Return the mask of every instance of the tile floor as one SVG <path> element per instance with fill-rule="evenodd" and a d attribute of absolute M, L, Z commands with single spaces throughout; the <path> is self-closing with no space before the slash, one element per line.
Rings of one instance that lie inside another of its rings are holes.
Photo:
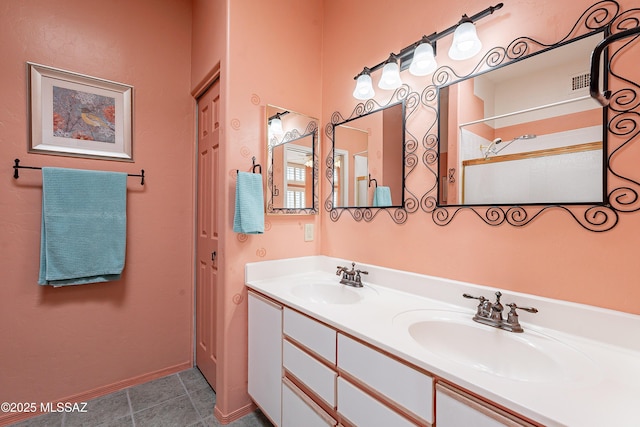
<path fill-rule="evenodd" d="M 221 425 L 212 414 L 216 399 L 215 393 L 197 368 L 184 371 L 96 398 L 87 402 L 87 412 L 51 413 L 32 418 L 12 425 L 14 427 L 67 427 L 72 426 L 95 427 L 181 427 L 208 427 Z M 234 422 L 226 425 L 232 427 L 271 427 L 270 423 L 261 412 L 256 411 Z"/>

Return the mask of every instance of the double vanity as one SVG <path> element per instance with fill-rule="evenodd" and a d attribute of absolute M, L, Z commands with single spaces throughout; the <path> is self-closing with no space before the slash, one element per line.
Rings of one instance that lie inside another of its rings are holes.
<path fill-rule="evenodd" d="M 461 282 L 368 265 L 352 265 L 350 260 L 315 256 L 246 264 L 245 278 L 249 293 L 249 366 L 248 391 L 254 401 L 276 426 L 489 426 L 638 426 L 636 406 L 640 399 L 640 338 L 640 316 L 506 291 Z M 512 331 L 514 320 L 520 326 Z"/>

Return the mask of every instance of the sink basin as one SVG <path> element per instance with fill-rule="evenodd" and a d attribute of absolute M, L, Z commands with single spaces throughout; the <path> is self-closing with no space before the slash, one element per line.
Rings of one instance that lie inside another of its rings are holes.
<path fill-rule="evenodd" d="M 356 303 L 364 298 L 364 288 L 354 288 L 336 283 L 303 283 L 295 286 L 291 291 L 293 295 L 311 302 L 329 304 L 351 304 Z"/>
<path fill-rule="evenodd" d="M 399 314 L 394 320 L 394 324 L 407 331 L 409 336 L 425 350 L 434 355 L 488 374 L 518 381 L 537 382 L 572 382 L 585 380 L 594 376 L 595 364 L 581 352 L 549 336 L 526 329 L 524 333 L 513 333 L 473 322 L 470 314 L 451 311 L 427 310 L 416 310 Z"/>

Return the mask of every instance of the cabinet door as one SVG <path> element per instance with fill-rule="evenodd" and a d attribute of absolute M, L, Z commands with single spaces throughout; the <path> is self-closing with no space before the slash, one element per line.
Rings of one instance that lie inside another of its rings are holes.
<path fill-rule="evenodd" d="M 282 377 L 282 307 L 271 301 L 250 291 L 248 297 L 248 392 L 252 399 L 261 409 L 266 416 L 278 427 L 281 423 Z"/>
<path fill-rule="evenodd" d="M 302 426 L 309 427 L 321 427 L 336 426 L 336 421 L 324 411 L 291 382 L 287 378 L 283 379 L 282 427 L 298 427 Z"/>
<path fill-rule="evenodd" d="M 535 426 L 508 413 L 490 405 L 462 392 L 440 384 L 436 384 L 436 425 L 439 427 L 466 427 L 470 426 L 479 427 L 532 427 Z"/>
<path fill-rule="evenodd" d="M 338 406 L 338 413 L 346 419 L 349 424 L 365 427 L 414 427 L 417 425 L 410 421 L 347 381 L 338 376 L 337 388 Z"/>

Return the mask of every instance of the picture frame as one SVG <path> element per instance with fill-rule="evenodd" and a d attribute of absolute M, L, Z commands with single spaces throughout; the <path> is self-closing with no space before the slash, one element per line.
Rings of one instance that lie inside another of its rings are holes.
<path fill-rule="evenodd" d="M 30 122 L 29 153 L 36 153 L 133 162 L 132 119 L 132 86 L 34 63 L 28 62 L 28 91 Z"/>

